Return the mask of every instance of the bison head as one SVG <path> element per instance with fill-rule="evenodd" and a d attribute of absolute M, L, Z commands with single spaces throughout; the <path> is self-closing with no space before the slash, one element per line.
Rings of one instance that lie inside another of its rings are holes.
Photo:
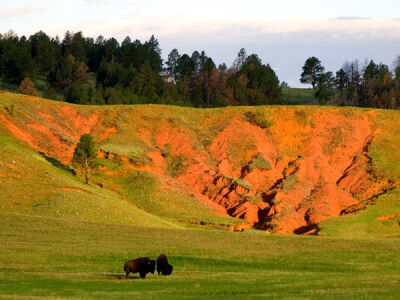
<path fill-rule="evenodd" d="M 154 275 L 156 261 L 154 260 L 150 260 L 148 266 L 149 273 L 150 271 L 152 275 L 153 273 Z"/>

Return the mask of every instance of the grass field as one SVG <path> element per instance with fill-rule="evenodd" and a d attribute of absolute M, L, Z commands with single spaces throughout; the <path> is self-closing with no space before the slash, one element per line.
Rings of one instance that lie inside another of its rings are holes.
<path fill-rule="evenodd" d="M 195 229 L 167 229 L 74 222 L 19 214 L 3 213 L 0 217 L 0 233 L 2 244 L 0 251 L 0 296 L 6 299 L 28 298 L 67 299 L 73 298 L 94 299 L 165 299 L 188 298 L 221 299 L 287 298 L 294 299 L 337 299 L 341 298 L 374 299 L 397 299 L 400 292 L 400 239 L 344 239 L 321 237 L 281 236 L 252 231 L 241 233 Z M 149 274 L 145 280 L 132 275 L 130 280 L 123 280 L 123 265 L 125 261 L 140 256 L 155 258 L 162 252 L 167 254 L 175 269 L 171 277 L 162 277 Z"/>

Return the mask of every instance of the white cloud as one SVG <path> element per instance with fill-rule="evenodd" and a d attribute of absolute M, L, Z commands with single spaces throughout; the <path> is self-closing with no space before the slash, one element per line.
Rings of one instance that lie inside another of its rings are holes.
<path fill-rule="evenodd" d="M 14 18 L 20 18 L 35 14 L 37 14 L 43 11 L 43 8 L 40 7 L 35 5 L 28 5 L 30 6 L 10 7 L 0 7 L 0 19 L 5 20 L 5 19 Z"/>

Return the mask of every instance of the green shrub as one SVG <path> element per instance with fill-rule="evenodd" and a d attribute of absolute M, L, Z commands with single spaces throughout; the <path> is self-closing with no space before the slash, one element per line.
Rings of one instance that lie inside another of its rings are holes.
<path fill-rule="evenodd" d="M 265 129 L 267 129 L 273 126 L 274 122 L 274 121 L 267 118 L 264 112 L 260 111 L 256 111 L 255 113 L 249 111 L 245 113 L 245 117 L 246 119 L 249 123 Z"/>
<path fill-rule="evenodd" d="M 3 108 L 12 116 L 14 115 L 15 111 L 15 105 L 13 104 L 12 103 L 9 107 L 7 106 Z"/>
<path fill-rule="evenodd" d="M 249 165 L 250 170 L 257 169 L 264 170 L 268 170 L 272 169 L 272 166 L 270 162 L 264 158 L 263 154 L 261 153 L 259 153 L 253 160 Z"/>
<path fill-rule="evenodd" d="M 286 191 L 294 190 L 296 186 L 297 180 L 297 176 L 296 174 L 292 174 L 285 179 L 283 183 L 283 190 Z"/>
<path fill-rule="evenodd" d="M 165 155 L 167 162 L 167 174 L 172 177 L 175 178 L 179 177 L 181 175 L 185 172 L 186 167 L 185 163 L 186 159 L 183 155 L 175 156 L 171 155 L 169 152 Z"/>
<path fill-rule="evenodd" d="M 222 176 L 227 179 L 230 180 L 232 186 L 233 185 L 238 185 L 245 188 L 246 189 L 250 191 L 253 189 L 252 185 L 248 182 L 242 179 L 237 179 L 229 176 L 225 174 L 222 175 Z"/>
<path fill-rule="evenodd" d="M 248 157 L 248 152 L 256 150 L 256 146 L 252 140 L 247 136 L 243 136 L 242 139 L 234 142 L 231 142 L 228 147 L 228 155 L 229 159 L 233 162 L 235 162 L 235 167 L 237 168 L 241 168 L 247 165 L 248 163 L 247 157 Z"/>
<path fill-rule="evenodd" d="M 242 179 L 236 179 L 235 182 L 236 183 L 240 186 L 245 188 L 250 191 L 253 189 L 252 185 L 248 182 Z"/>
<path fill-rule="evenodd" d="M 29 77 L 25 77 L 25 78 L 21 83 L 19 87 L 19 91 L 23 94 L 28 95 L 35 96 L 37 95 L 37 91 L 35 86 L 31 79 Z"/>
<path fill-rule="evenodd" d="M 252 203 L 256 205 L 257 205 L 260 200 L 261 200 L 261 196 L 257 195 L 251 195 L 247 197 L 247 200 Z"/>

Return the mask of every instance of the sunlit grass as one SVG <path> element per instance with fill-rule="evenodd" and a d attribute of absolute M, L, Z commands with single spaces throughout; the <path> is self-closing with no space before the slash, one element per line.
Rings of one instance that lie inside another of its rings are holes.
<path fill-rule="evenodd" d="M 400 291 L 400 266 L 396 263 L 400 258 L 400 239 L 372 240 L 347 240 L 319 237 L 279 236 L 253 231 L 242 233 L 232 233 L 224 231 L 185 229 L 161 229 L 144 227 L 108 225 L 65 221 L 58 219 L 9 214 L 1 214 L 0 229 L 2 244 L 0 248 L 0 295 L 21 298 L 27 297 L 105 299 L 164 298 L 204 297 L 208 299 L 225 298 L 255 298 L 259 297 L 280 298 L 284 297 L 311 298 L 376 298 L 395 299 Z M 145 280 L 140 279 L 122 280 L 124 261 L 141 256 L 157 257 L 161 253 L 166 253 L 175 270 L 171 277 L 162 277 L 149 274 Z"/>

